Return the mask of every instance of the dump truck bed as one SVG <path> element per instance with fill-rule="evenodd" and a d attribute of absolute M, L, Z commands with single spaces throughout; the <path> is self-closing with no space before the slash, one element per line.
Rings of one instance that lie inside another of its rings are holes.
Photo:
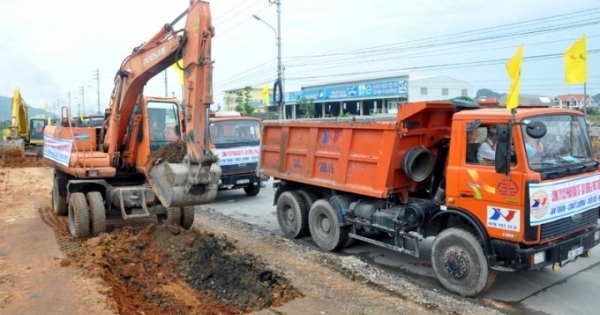
<path fill-rule="evenodd" d="M 402 159 L 412 147 L 428 148 L 434 155 L 440 139 L 449 137 L 451 118 L 455 108 L 443 104 L 438 106 L 434 103 L 414 103 L 399 109 L 398 115 L 303 120 L 263 121 L 263 127 L 261 151 L 261 170 L 265 176 L 326 188 L 380 198 L 385 198 L 392 191 L 397 192 L 410 189 L 416 185 L 402 170 Z"/>

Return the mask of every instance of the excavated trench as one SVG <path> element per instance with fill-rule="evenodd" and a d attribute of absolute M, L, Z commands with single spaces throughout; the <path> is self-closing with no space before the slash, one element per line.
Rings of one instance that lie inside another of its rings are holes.
<path fill-rule="evenodd" d="M 202 233 L 195 229 L 187 230 L 172 226 L 150 224 L 145 227 L 126 226 L 84 241 L 75 240 L 69 236 L 66 220 L 53 216 L 50 209 L 39 210 L 43 220 L 55 229 L 60 247 L 69 257 L 61 262 L 61 266 L 76 266 L 92 277 L 100 277 L 111 288 L 102 293 L 106 294 L 111 308 L 122 315 L 155 314 L 241 314 L 270 307 L 277 307 L 292 299 L 302 297 L 302 293 L 296 289 L 284 278 L 268 268 L 260 259 L 235 247 L 235 241 L 228 240 L 226 236 L 218 237 L 209 233 Z"/>

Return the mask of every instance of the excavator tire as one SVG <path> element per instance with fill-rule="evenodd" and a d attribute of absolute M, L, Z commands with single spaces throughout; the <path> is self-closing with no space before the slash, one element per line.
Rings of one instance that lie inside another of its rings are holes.
<path fill-rule="evenodd" d="M 69 228 L 71 235 L 77 238 L 85 238 L 89 236 L 90 232 L 90 227 L 89 208 L 84 194 L 80 192 L 70 194 L 68 206 Z"/>
<path fill-rule="evenodd" d="M 166 224 L 169 225 L 181 225 L 182 215 L 182 208 L 176 207 L 171 207 L 166 209 Z"/>
<path fill-rule="evenodd" d="M 59 181 L 57 176 L 55 175 L 53 180 L 52 197 L 52 209 L 54 214 L 58 216 L 66 216 L 68 213 L 68 209 L 67 200 L 65 196 L 61 196 L 59 192 Z"/>
<path fill-rule="evenodd" d="M 195 215 L 195 208 L 196 207 L 192 206 L 181 207 L 181 226 L 185 229 L 189 229 L 193 226 Z"/>
<path fill-rule="evenodd" d="M 91 235 L 96 236 L 106 231 L 106 212 L 103 198 L 101 193 L 97 191 L 87 192 L 87 199 L 89 204 L 91 217 Z"/>
<path fill-rule="evenodd" d="M 484 292 L 492 286 L 496 278 L 496 271 L 489 268 L 487 260 L 482 247 L 477 238 L 467 230 L 459 228 L 448 228 L 436 236 L 432 245 L 431 259 L 434 272 L 438 280 L 447 290 L 465 297 L 474 297 Z"/>

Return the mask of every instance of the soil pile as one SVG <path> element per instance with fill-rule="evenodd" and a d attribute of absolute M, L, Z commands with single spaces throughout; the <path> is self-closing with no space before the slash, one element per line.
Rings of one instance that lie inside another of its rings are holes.
<path fill-rule="evenodd" d="M 109 301 L 119 314 L 223 314 L 239 314 L 272 306 L 278 306 L 289 300 L 303 296 L 285 280 L 266 268 L 264 264 L 251 255 L 238 251 L 233 244 L 225 238 L 218 238 L 211 234 L 201 233 L 194 229 L 184 230 L 178 227 L 157 225 L 152 224 L 140 231 L 130 227 L 113 231 L 88 240 L 77 250 L 70 253 L 68 257 L 79 266 L 89 270 L 91 274 L 102 277 L 112 288 L 105 293 L 110 297 Z"/>
<path fill-rule="evenodd" d="M 173 163 L 178 163 L 182 161 L 184 157 L 187 152 L 187 147 L 186 142 L 180 140 L 180 141 L 171 142 L 165 146 L 149 154 L 147 160 L 145 167 L 146 169 L 146 173 L 149 173 L 152 167 L 156 165 L 160 164 L 164 162 Z"/>
<path fill-rule="evenodd" d="M 0 167 L 21 168 L 38 167 L 42 167 L 46 166 L 45 162 L 44 162 L 43 158 L 32 157 L 18 158 L 2 157 L 0 160 Z"/>

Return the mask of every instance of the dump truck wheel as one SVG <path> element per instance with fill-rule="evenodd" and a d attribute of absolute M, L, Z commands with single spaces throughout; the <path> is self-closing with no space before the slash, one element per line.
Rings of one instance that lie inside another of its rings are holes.
<path fill-rule="evenodd" d="M 193 225 L 194 220 L 195 216 L 195 207 L 193 206 L 189 206 L 181 208 L 181 226 L 185 229 L 190 229 Z"/>
<path fill-rule="evenodd" d="M 103 198 L 101 193 L 96 191 L 87 193 L 87 199 L 90 207 L 91 219 L 91 235 L 96 236 L 106 231 L 106 211 Z"/>
<path fill-rule="evenodd" d="M 58 179 L 55 175 L 53 182 L 52 195 L 52 209 L 54 214 L 58 216 L 64 216 L 68 214 L 68 207 L 66 197 L 59 194 Z"/>
<path fill-rule="evenodd" d="M 258 185 L 254 185 L 252 182 L 251 184 L 243 188 L 246 195 L 249 196 L 257 196 L 259 193 L 261 188 L 259 183 L 256 184 Z"/>
<path fill-rule="evenodd" d="M 302 233 L 297 237 L 301 237 L 311 233 L 308 226 L 308 218 L 311 206 L 319 199 L 315 193 L 305 190 L 301 189 L 296 191 L 305 201 L 305 206 L 301 208 L 303 221 L 302 222 Z"/>
<path fill-rule="evenodd" d="M 284 191 L 277 200 L 276 212 L 279 225 L 286 238 L 297 238 L 308 231 L 307 228 L 307 218 L 306 213 L 302 212 L 305 207 L 306 209 L 305 200 L 296 191 Z"/>
<path fill-rule="evenodd" d="M 90 231 L 90 227 L 89 208 L 86 199 L 85 194 L 78 192 L 76 193 L 72 193 L 69 198 L 68 208 L 69 228 L 71 235 L 77 238 L 85 238 L 89 236 Z"/>
<path fill-rule="evenodd" d="M 172 207 L 166 209 L 166 224 L 169 225 L 181 225 L 182 209 L 178 207 Z"/>
<path fill-rule="evenodd" d="M 431 256 L 433 269 L 439 282 L 448 290 L 459 295 L 467 297 L 473 297 L 478 295 L 491 287 L 496 279 L 496 272 L 488 267 L 487 260 L 483 252 L 482 247 L 476 237 L 471 233 L 465 230 L 456 228 L 449 228 L 437 235 L 433 243 Z"/>
<path fill-rule="evenodd" d="M 318 247 L 325 251 L 333 251 L 341 248 L 347 244 L 351 226 L 340 227 L 339 222 L 338 215 L 331 204 L 327 199 L 320 199 L 313 204 L 309 213 L 309 226 L 312 238 Z"/>

